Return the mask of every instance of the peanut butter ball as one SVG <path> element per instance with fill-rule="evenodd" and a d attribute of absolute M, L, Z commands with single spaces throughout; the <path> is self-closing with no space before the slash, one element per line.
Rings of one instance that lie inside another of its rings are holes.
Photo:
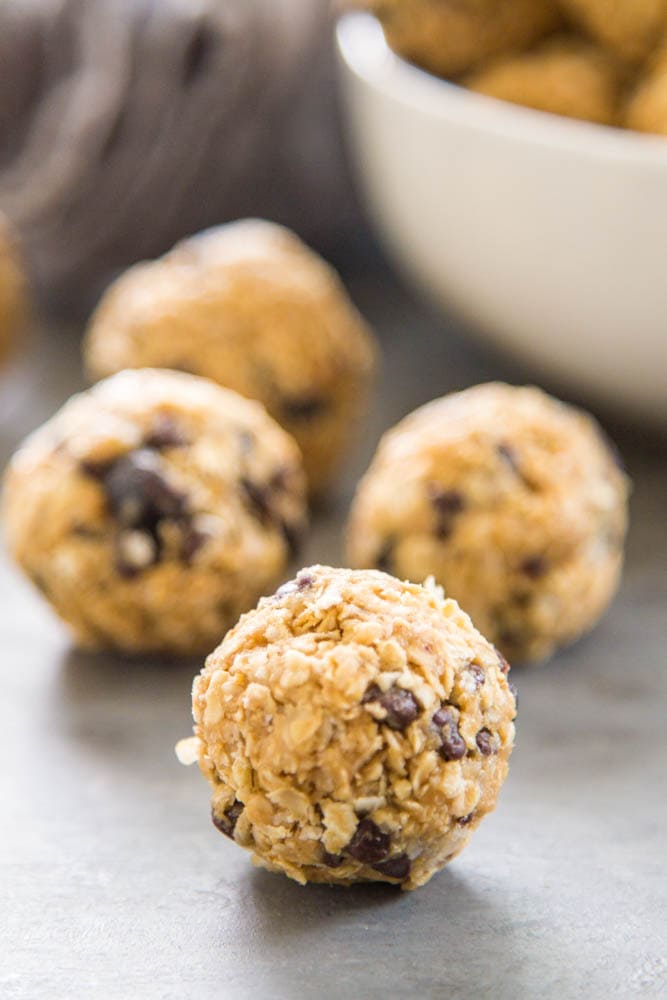
<path fill-rule="evenodd" d="M 122 372 L 69 401 L 57 415 L 27 439 L 10 464 L 5 484 L 3 520 L 10 550 L 23 569 L 71 629 L 78 643 L 89 648 L 110 648 L 130 652 L 192 653 L 211 649 L 234 622 L 283 576 L 305 522 L 305 480 L 297 444 L 255 403 L 196 376 L 168 371 L 145 370 Z"/>
<path fill-rule="evenodd" d="M 535 389 L 490 383 L 436 400 L 412 413 L 385 435 L 365 476 L 358 487 L 349 520 L 348 553 L 352 566 L 375 566 L 417 582 L 431 574 L 470 616 L 476 626 L 511 660 L 541 661 L 594 626 L 616 591 L 620 577 L 627 518 L 628 481 L 593 418 Z"/>
<path fill-rule="evenodd" d="M 244 395 L 262 402 L 272 416 L 295 438 L 301 449 L 311 492 L 321 495 L 331 480 L 347 448 L 355 441 L 366 404 L 375 353 L 373 338 L 333 270 L 290 231 L 261 220 L 246 220 L 215 228 L 182 242 L 160 259 L 136 265 L 123 274 L 105 293 L 90 323 L 85 350 L 87 369 L 94 380 L 124 368 L 158 367 L 179 369 L 209 378 Z"/>
<path fill-rule="evenodd" d="M 461 851 L 484 816 L 493 809 L 506 775 L 514 738 L 515 697 L 507 681 L 508 666 L 452 600 L 444 600 L 439 588 L 403 583 L 383 573 L 313 566 L 304 570 L 242 618 L 208 659 L 193 688 L 195 736 L 176 747 L 183 763 L 198 762 L 212 789 L 212 821 L 221 833 L 252 852 L 253 861 L 269 870 L 282 872 L 297 881 L 348 884 L 361 881 L 389 882 L 410 890 L 421 885 Z"/>

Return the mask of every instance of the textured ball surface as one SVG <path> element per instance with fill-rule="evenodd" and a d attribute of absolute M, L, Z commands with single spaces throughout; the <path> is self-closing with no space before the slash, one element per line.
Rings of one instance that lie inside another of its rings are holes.
<path fill-rule="evenodd" d="M 212 788 L 212 821 L 221 832 L 252 851 L 254 862 L 303 882 L 352 883 L 358 881 L 384 881 L 410 889 L 421 885 L 462 850 L 484 815 L 492 810 L 506 774 L 514 737 L 515 698 L 507 682 L 508 666 L 454 602 L 443 598 L 439 589 L 404 583 L 383 573 L 314 567 L 305 569 L 244 617 L 209 657 L 192 690 L 196 737 L 178 747 L 183 760 L 197 759 Z"/>
<path fill-rule="evenodd" d="M 302 451 L 310 488 L 322 493 L 349 443 L 354 441 L 365 405 L 374 356 L 372 338 L 333 270 L 287 229 L 259 220 L 245 220 L 208 231 L 183 242 L 158 261 L 136 265 L 117 280 L 105 294 L 90 324 L 86 353 L 90 377 L 100 378 L 124 368 L 152 367 L 175 368 L 204 375 L 244 395 L 262 401 L 273 417 L 295 437 Z"/>
<path fill-rule="evenodd" d="M 73 399 L 50 421 L 30 437 L 14 457 L 7 473 L 4 495 L 4 520 L 8 543 L 20 565 L 71 628 L 78 642 L 89 647 L 185 653 L 210 649 L 238 617 L 281 578 L 304 523 L 305 483 L 298 449 L 290 437 L 270 419 L 261 406 L 195 376 L 166 371 L 146 370 L 121 373 Z"/>
<path fill-rule="evenodd" d="M 605 609 L 617 587 L 621 571 L 627 516 L 628 481 L 593 419 L 535 389 L 488 383 L 439 399 L 415 411 L 385 435 L 355 497 L 349 523 L 348 550 L 353 566 L 376 566 L 407 579 L 422 580 L 431 574 L 470 615 L 475 625 L 512 660 L 540 660 L 591 628 Z"/>
<path fill-rule="evenodd" d="M 619 115 L 622 83 L 622 75 L 614 59 L 599 47 L 572 37 L 560 36 L 527 53 L 502 57 L 486 66 L 463 81 L 467 87 L 485 95 L 554 114 L 609 125 L 616 124 Z"/>
<path fill-rule="evenodd" d="M 539 39 L 558 24 L 559 17 L 554 0 L 369 0 L 368 4 L 381 20 L 388 41 L 392 48 L 407 59 L 437 74 L 445 76 L 454 76 L 467 71 L 490 57 L 527 47 Z"/>

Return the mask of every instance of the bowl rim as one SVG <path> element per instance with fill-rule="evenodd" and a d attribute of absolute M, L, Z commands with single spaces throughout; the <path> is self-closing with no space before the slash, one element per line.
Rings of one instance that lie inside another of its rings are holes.
<path fill-rule="evenodd" d="M 665 137 L 596 123 L 572 119 L 476 93 L 427 71 L 401 57 L 390 48 L 379 20 L 370 13 L 355 11 L 342 14 L 336 25 L 336 43 L 340 60 L 352 74 L 393 101 L 420 111 L 442 121 L 511 140 L 606 160 L 630 161 L 642 166 L 659 166 L 667 171 L 667 142 Z"/>

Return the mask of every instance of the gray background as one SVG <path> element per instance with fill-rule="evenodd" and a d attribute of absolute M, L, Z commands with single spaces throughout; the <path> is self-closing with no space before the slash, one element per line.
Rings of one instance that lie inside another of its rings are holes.
<path fill-rule="evenodd" d="M 175 761 L 173 744 L 190 731 L 189 690 L 196 663 L 131 662 L 76 653 L 48 610 L 0 554 L 0 626 L 2 663 L 0 801 L 0 924 L 0 996 L 8 998 L 276 998 L 530 998 L 667 997 L 665 846 L 667 567 L 665 446 L 636 429 L 614 429 L 635 481 L 627 568 L 621 593 L 595 633 L 542 669 L 512 672 L 521 696 L 517 745 L 499 807 L 482 825 L 464 855 L 422 889 L 408 895 L 382 885 L 342 889 L 308 887 L 253 869 L 246 854 L 219 835 L 209 822 L 208 789 L 196 768 L 184 769 Z M 482 353 L 410 300 L 375 256 L 364 250 L 351 264 L 353 291 L 384 339 L 385 361 L 380 398 L 340 495 L 318 517 L 303 561 L 341 562 L 340 533 L 355 478 L 364 467 L 382 430 L 421 401 L 493 376 L 522 379 L 524 374 Z M 0 383 L 0 460 L 3 464 L 19 437 L 47 417 L 80 383 L 76 333 L 43 327 L 23 360 Z"/>

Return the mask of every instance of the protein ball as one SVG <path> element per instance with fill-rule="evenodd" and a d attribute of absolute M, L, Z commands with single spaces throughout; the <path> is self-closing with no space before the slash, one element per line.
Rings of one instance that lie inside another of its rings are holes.
<path fill-rule="evenodd" d="M 281 871 L 297 881 L 349 884 L 360 881 L 391 882 L 409 890 L 421 885 L 461 851 L 485 814 L 492 810 L 507 773 L 514 736 L 515 699 L 506 679 L 507 665 L 453 600 L 444 600 L 440 588 L 403 583 L 383 573 L 312 566 L 242 618 L 207 661 L 193 688 L 195 738 L 180 743 L 176 750 L 184 764 L 197 760 L 212 789 L 212 819 L 218 830 L 252 852 L 254 862 L 270 870 Z"/>
<path fill-rule="evenodd" d="M 615 61 L 603 50 L 592 44 L 568 37 L 558 37 L 527 53 L 503 57 L 486 66 L 463 81 L 467 87 L 482 94 L 554 114 L 609 125 L 615 124 L 618 118 L 622 80 L 622 75 Z"/>
<path fill-rule="evenodd" d="M 215 228 L 182 242 L 158 261 L 137 264 L 122 275 L 105 293 L 90 323 L 85 350 L 88 372 L 93 380 L 124 368 L 157 367 L 178 369 L 203 375 L 250 398 L 259 399 L 278 422 L 292 434 L 301 448 L 311 492 L 323 493 L 348 445 L 355 440 L 366 403 L 375 354 L 373 338 L 333 270 L 290 231 L 261 220 L 245 220 Z"/>
<path fill-rule="evenodd" d="M 9 228 L 2 216 L 0 216 L 0 365 L 6 359 L 21 328 L 25 324 L 28 310 L 24 276 Z"/>
<path fill-rule="evenodd" d="M 663 44 L 639 79 L 626 104 L 623 124 L 628 128 L 643 132 L 667 135 L 667 47 Z"/>
<path fill-rule="evenodd" d="M 298 447 L 258 404 L 195 376 L 165 371 L 126 371 L 71 399 L 54 418 L 28 438 L 11 462 L 5 484 L 4 511 L 7 538 L 14 557 L 72 630 L 80 645 L 93 648 L 184 653 L 210 649 L 236 620 L 282 577 L 305 522 L 305 482 Z"/>
<path fill-rule="evenodd" d="M 628 481 L 594 419 L 536 389 L 488 383 L 439 399 L 415 411 L 384 436 L 370 467 L 357 490 L 348 527 L 348 553 L 353 566 L 377 566 L 407 579 L 420 580 L 431 574 L 470 615 L 476 626 L 512 660 L 538 661 L 591 628 L 607 606 L 619 583 L 627 518 Z"/>
<path fill-rule="evenodd" d="M 667 25 L 667 0 L 559 0 L 564 12 L 594 39 L 622 58 L 632 62 L 640 61 L 646 58 L 661 38 Z"/>
<path fill-rule="evenodd" d="M 550 0 L 367 0 L 362 5 L 370 8 L 380 18 L 389 45 L 403 57 L 437 74 L 447 77 L 466 72 L 490 57 L 527 47 L 552 30 L 560 21 L 555 3 Z"/>

